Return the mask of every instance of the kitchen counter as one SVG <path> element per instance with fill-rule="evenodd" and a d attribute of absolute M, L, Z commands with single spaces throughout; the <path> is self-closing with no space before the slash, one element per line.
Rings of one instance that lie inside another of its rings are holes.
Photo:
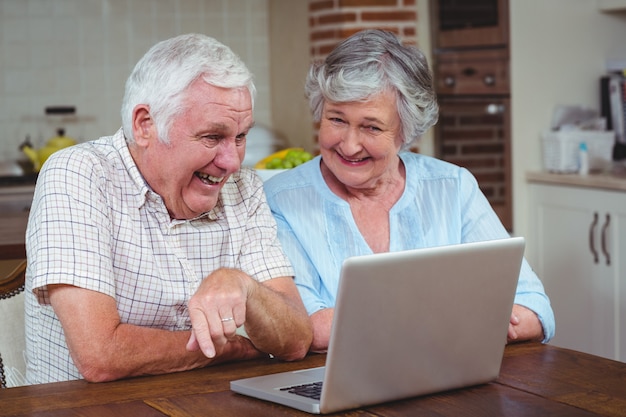
<path fill-rule="evenodd" d="M 25 258 L 25 234 L 29 212 L 11 212 L 7 213 L 0 213 L 0 259 Z"/>
<path fill-rule="evenodd" d="M 0 259 L 21 258 L 25 258 L 25 235 L 29 212 L 32 201 L 35 186 L 33 181 L 14 182 L 10 185 L 0 182 Z"/>
<path fill-rule="evenodd" d="M 617 174 L 607 173 L 590 174 L 585 176 L 576 174 L 561 174 L 544 171 L 528 172 L 526 175 L 527 182 L 552 184 L 559 185 L 584 187 L 617 191 L 626 191 L 626 173 L 621 173 Z"/>
<path fill-rule="evenodd" d="M 13 247 L 24 246 L 26 228 L 28 220 L 29 212 L 9 212 L 5 213 L 0 213 L 0 251 L 6 251 L 8 247 Z"/>
<path fill-rule="evenodd" d="M 20 175 L 0 176 L 0 187 L 25 186 L 34 186 L 36 182 L 38 175 L 37 173 L 27 173 L 29 174 Z"/>

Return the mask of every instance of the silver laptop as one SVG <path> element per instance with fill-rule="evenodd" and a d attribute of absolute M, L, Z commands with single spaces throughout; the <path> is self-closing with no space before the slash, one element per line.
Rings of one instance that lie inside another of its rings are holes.
<path fill-rule="evenodd" d="M 311 413 L 328 413 L 485 383 L 494 380 L 499 374 L 525 243 L 522 237 L 352 257 L 345 260 L 342 269 L 328 351 L 325 366 L 306 370 L 280 373 L 231 381 L 230 388 L 235 392 L 285 405 Z M 299 393 L 301 385 L 322 382 L 321 392 L 316 395 L 308 391 L 303 394 L 320 398 L 310 398 Z"/>

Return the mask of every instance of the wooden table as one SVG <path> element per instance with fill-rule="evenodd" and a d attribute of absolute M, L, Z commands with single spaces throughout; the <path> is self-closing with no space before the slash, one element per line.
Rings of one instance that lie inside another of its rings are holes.
<path fill-rule="evenodd" d="M 348 416 L 482 416 L 626 416 L 626 364 L 582 353 L 541 344 L 529 343 L 507 346 L 499 379 L 492 383 L 464 389 L 384 404 L 333 415 Z M 222 416 L 311 416 L 306 413 L 236 394 L 229 390 L 229 380 L 279 371 L 323 365 L 326 355 L 311 355 L 301 362 L 287 363 L 266 359 L 221 365 L 215 367 L 166 375 L 136 378 L 113 382 L 96 384 L 79 381 L 46 384 L 0 390 L 0 416 L 139 416 L 143 417 Z"/>

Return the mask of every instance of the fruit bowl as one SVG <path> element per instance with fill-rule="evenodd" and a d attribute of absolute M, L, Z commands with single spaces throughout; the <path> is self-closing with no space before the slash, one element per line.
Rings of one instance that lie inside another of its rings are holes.
<path fill-rule="evenodd" d="M 301 148 L 287 148 L 274 153 L 264 158 L 255 164 L 255 169 L 271 169 L 275 170 L 284 169 L 290 169 L 308 161 L 313 158 L 313 155 Z"/>
<path fill-rule="evenodd" d="M 270 155 L 257 162 L 254 167 L 261 178 L 264 181 L 280 173 L 297 166 L 313 158 L 313 155 L 301 148 L 286 148 Z"/>

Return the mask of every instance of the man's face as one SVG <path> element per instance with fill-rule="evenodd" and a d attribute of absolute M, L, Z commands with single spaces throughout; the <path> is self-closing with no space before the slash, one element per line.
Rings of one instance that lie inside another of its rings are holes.
<path fill-rule="evenodd" d="M 182 100 L 183 110 L 179 115 L 175 116 L 169 130 L 169 144 L 161 143 L 156 136 L 156 131 L 146 108 L 143 122 L 138 121 L 136 115 L 134 127 L 137 146 L 130 149 L 140 170 L 150 186 L 163 198 L 171 217 L 178 219 L 190 219 L 214 208 L 217 203 L 219 192 L 230 175 L 239 169 L 245 155 L 246 135 L 253 124 L 252 102 L 249 92 L 246 88 L 228 89 L 211 86 L 200 79 L 192 83 L 187 91 L 186 97 Z M 142 139 L 143 126 L 147 126 L 152 133 Z M 136 107 L 135 114 L 139 113 Z"/>

